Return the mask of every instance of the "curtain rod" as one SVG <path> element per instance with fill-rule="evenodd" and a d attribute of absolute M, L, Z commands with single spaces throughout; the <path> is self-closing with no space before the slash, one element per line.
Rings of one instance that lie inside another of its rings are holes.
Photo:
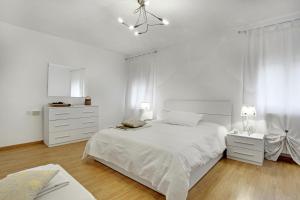
<path fill-rule="evenodd" d="M 153 51 L 149 52 L 137 55 L 125 58 L 126 61 L 130 59 L 131 59 L 143 56 L 148 55 L 155 54 L 159 52 L 156 50 Z"/>
<path fill-rule="evenodd" d="M 256 27 L 254 26 L 253 28 L 249 28 L 244 30 L 239 30 L 238 33 L 241 34 L 246 33 L 251 30 L 262 28 L 269 27 L 282 24 L 295 21 L 300 20 L 300 17 L 296 17 L 296 18 L 288 20 L 286 20 L 281 22 L 273 23 L 261 26 L 256 26 Z"/>

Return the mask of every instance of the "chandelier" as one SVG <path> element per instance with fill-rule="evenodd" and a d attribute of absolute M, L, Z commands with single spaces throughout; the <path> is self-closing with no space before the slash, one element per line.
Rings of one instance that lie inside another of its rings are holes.
<path fill-rule="evenodd" d="M 136 36 L 147 33 L 150 27 L 154 26 L 167 25 L 169 24 L 168 20 L 162 18 L 148 11 L 145 7 L 149 5 L 149 0 L 137 0 L 139 6 L 134 12 L 134 14 L 138 14 L 138 17 L 136 23 L 133 25 L 126 23 L 120 16 L 118 19 L 119 23 L 123 24 L 125 26 L 130 30 L 132 31 L 135 30 L 134 33 L 135 37 Z M 152 19 L 151 22 L 148 20 Z"/>

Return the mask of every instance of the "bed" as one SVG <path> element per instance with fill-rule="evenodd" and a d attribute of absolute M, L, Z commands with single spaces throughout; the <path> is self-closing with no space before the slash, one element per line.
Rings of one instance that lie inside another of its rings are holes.
<path fill-rule="evenodd" d="M 169 100 L 164 103 L 164 109 L 199 113 L 204 115 L 203 120 L 195 127 L 181 126 L 168 124 L 161 121 L 156 121 L 150 122 L 150 127 L 127 131 L 112 128 L 103 130 L 93 136 L 88 142 L 85 149 L 84 157 L 90 157 L 144 185 L 166 196 L 167 200 L 185 200 L 189 190 L 220 160 L 226 147 L 225 144 L 225 136 L 230 128 L 231 124 L 231 113 L 232 107 L 230 101 L 176 100 Z"/>

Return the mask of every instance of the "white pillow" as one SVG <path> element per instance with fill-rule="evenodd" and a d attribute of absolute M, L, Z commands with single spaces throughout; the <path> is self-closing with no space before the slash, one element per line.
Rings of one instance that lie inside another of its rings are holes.
<path fill-rule="evenodd" d="M 146 123 L 144 121 L 132 119 L 126 119 L 128 120 L 124 120 L 122 123 L 123 126 L 131 128 L 136 128 L 144 126 Z"/>
<path fill-rule="evenodd" d="M 171 124 L 187 126 L 197 126 L 199 123 L 203 118 L 203 114 L 198 114 L 190 112 L 176 111 L 165 111 L 167 110 L 163 111 L 161 117 L 163 122 Z"/>

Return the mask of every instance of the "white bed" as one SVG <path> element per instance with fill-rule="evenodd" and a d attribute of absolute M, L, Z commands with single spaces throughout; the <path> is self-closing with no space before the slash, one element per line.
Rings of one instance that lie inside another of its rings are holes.
<path fill-rule="evenodd" d="M 227 101 L 192 101 L 170 100 L 165 102 L 164 108 L 171 110 L 184 111 L 189 111 L 204 114 L 204 120 L 196 127 L 191 127 L 167 124 L 159 121 L 155 121 L 151 123 L 151 127 L 128 131 L 113 129 L 105 129 L 94 135 L 87 144 L 85 151 L 84 156 L 89 156 L 121 173 L 166 196 L 166 200 L 182 200 L 186 199 L 188 191 L 220 160 L 225 149 L 225 137 L 227 130 L 231 125 L 231 104 Z"/>

